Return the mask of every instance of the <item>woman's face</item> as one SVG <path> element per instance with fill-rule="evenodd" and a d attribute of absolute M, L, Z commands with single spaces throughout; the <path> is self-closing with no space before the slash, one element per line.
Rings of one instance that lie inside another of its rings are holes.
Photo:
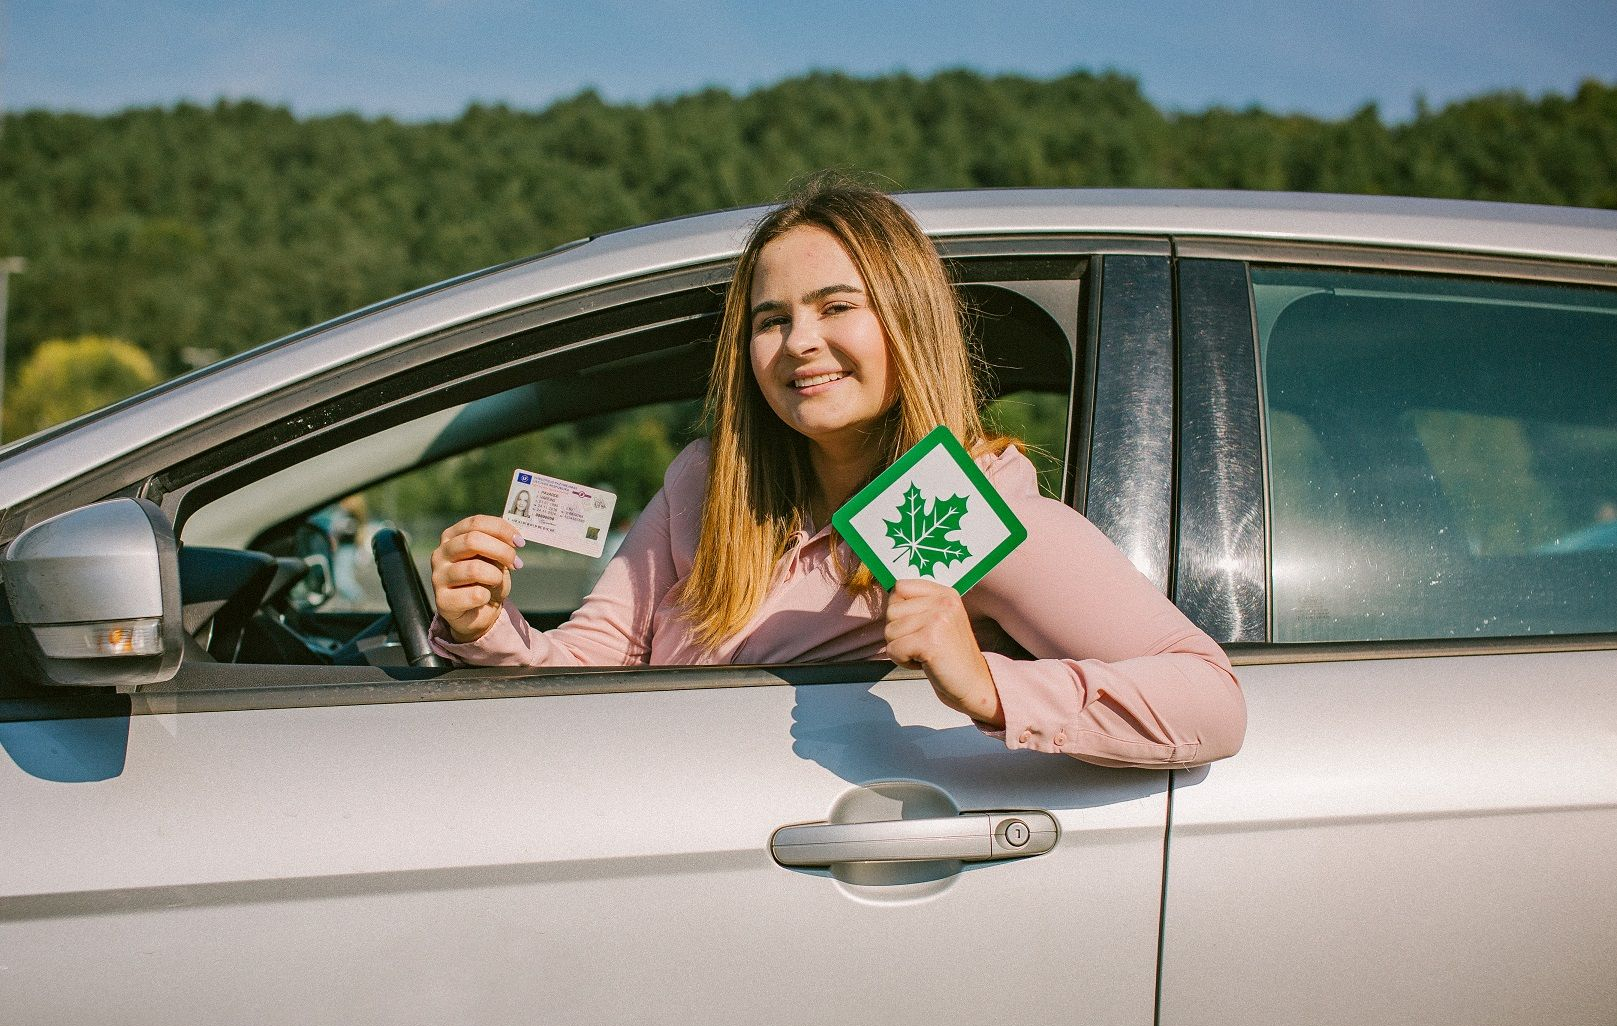
<path fill-rule="evenodd" d="M 514 505 L 514 511 L 518 514 L 525 515 L 529 512 L 530 498 L 529 493 L 525 491 L 520 491 L 516 497 Z"/>
<path fill-rule="evenodd" d="M 751 292 L 751 367 L 767 402 L 784 423 L 829 451 L 865 446 L 894 402 L 897 391 L 885 334 L 856 266 L 835 236 L 818 227 L 799 225 L 765 245 L 757 258 Z"/>

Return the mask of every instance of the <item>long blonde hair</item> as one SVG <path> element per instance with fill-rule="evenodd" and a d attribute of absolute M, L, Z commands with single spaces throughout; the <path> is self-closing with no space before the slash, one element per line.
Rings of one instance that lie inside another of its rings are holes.
<path fill-rule="evenodd" d="M 938 425 L 947 425 L 972 453 L 1002 450 L 1011 440 L 987 435 L 979 413 L 979 389 L 963 323 L 964 312 L 935 249 L 910 215 L 886 194 L 838 176 L 820 174 L 756 224 L 740 256 L 724 304 L 706 402 L 710 450 L 706 497 L 693 567 L 680 592 L 680 602 L 697 640 L 711 650 L 743 628 L 757 611 L 791 534 L 805 527 L 817 487 L 805 439 L 778 418 L 764 398 L 752 371 L 750 298 L 758 254 L 770 242 L 799 226 L 819 227 L 837 238 L 862 275 L 874 311 L 885 331 L 898 396 L 875 443 L 881 451 L 877 474 Z M 871 573 L 861 566 L 849 577 L 849 588 L 862 593 L 876 587 Z"/>

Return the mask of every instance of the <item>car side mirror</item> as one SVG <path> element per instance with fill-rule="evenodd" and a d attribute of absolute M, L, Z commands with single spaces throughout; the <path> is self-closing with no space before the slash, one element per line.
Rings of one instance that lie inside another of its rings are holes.
<path fill-rule="evenodd" d="M 176 543 L 171 525 L 158 507 L 144 499 L 118 498 L 75 509 L 42 522 L 19 534 L 5 552 L 3 568 L 6 593 L 14 618 L 26 637 L 46 684 L 132 688 L 171 680 L 180 665 L 184 641 Z"/>

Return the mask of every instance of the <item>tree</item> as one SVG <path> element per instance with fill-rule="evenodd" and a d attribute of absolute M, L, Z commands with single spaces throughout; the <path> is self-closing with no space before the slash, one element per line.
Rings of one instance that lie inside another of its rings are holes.
<path fill-rule="evenodd" d="M 123 340 L 87 334 L 73 339 L 53 339 L 43 342 L 21 366 L 5 392 L 4 438 L 17 438 L 96 409 L 155 385 L 161 378 L 151 359 L 142 350 Z"/>
<path fill-rule="evenodd" d="M 536 111 L 475 104 L 453 120 L 409 124 L 348 114 L 305 118 L 253 100 L 128 110 L 106 116 L 28 110 L 0 115 L 0 252 L 28 256 L 31 271 L 13 283 L 8 352 L 23 363 L 42 340 L 93 333 L 121 337 L 143 348 L 165 377 L 189 369 L 188 349 L 233 353 L 403 291 L 631 224 L 776 198 L 793 178 L 828 166 L 868 172 L 884 187 L 919 189 L 980 185 L 1137 186 L 1325 190 L 1617 207 L 1617 84 L 1586 81 L 1572 95 L 1500 93 L 1422 109 L 1408 124 L 1386 124 L 1373 106 L 1337 121 L 1248 110 L 1161 111 L 1128 76 L 1079 72 L 1044 81 L 956 69 L 924 77 L 812 73 L 740 94 L 711 89 L 636 105 L 610 103 L 587 91 Z"/>

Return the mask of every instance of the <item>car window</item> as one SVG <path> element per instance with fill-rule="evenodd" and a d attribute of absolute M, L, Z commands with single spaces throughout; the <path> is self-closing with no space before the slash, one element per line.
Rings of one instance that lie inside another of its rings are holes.
<path fill-rule="evenodd" d="M 1273 635 L 1276 641 L 1355 641 L 1583 633 L 1617 629 L 1617 390 L 1617 298 L 1609 291 L 1569 286 L 1343 270 L 1254 267 L 1251 276 L 1262 362 L 1271 517 Z"/>
<path fill-rule="evenodd" d="M 204 481 L 177 520 L 182 548 L 181 589 L 192 639 L 220 662 L 253 663 L 396 663 L 385 598 L 369 542 L 384 525 L 403 528 L 424 581 L 430 581 L 429 557 L 443 529 L 470 513 L 499 513 L 517 467 L 611 491 L 618 500 L 604 556 L 594 559 L 540 546 L 527 547 L 512 586 L 516 606 L 539 628 L 562 623 L 589 593 L 625 532 L 655 493 L 672 458 L 699 432 L 700 396 L 711 359 L 711 318 L 614 334 L 574 351 L 535 375 L 492 364 L 482 377 L 503 386 L 478 396 L 475 384 L 444 394 L 438 380 L 424 380 L 404 420 L 383 409 L 370 418 L 375 428 L 323 447 L 317 434 L 297 444 L 299 460 L 265 459 L 266 473 L 254 475 L 251 463 L 227 470 L 229 488 Z M 1026 441 L 1046 493 L 1058 497 L 1063 489 L 1075 324 L 1064 326 L 1036 303 L 991 284 L 971 287 L 988 386 L 998 393 L 985 412 L 991 424 Z M 240 550 L 268 556 L 278 568 L 270 579 L 248 579 Z M 220 629 L 220 602 L 239 614 Z M 1071 302 L 1078 281 L 1058 282 Z"/>
<path fill-rule="evenodd" d="M 986 425 L 991 430 L 1015 437 L 1026 445 L 1026 454 L 1037 469 L 1041 492 L 1048 497 L 1060 498 L 1068 424 L 1069 401 L 1067 394 L 1029 390 L 1022 390 L 1001 396 L 988 404 L 984 411 Z"/>

